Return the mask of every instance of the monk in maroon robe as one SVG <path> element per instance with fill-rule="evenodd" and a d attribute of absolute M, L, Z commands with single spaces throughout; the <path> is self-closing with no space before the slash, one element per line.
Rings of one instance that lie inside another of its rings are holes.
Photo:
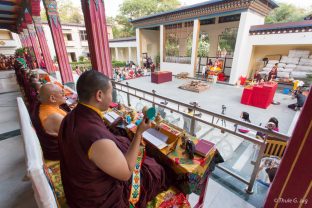
<path fill-rule="evenodd" d="M 81 207 L 85 208 L 98 207 L 108 208 L 113 207 L 120 208 L 129 207 L 129 199 L 132 173 L 135 167 L 143 132 L 150 127 L 150 122 L 146 118 L 139 126 L 136 134 L 131 143 L 128 138 L 113 135 L 104 124 L 102 111 L 107 110 L 112 100 L 112 85 L 108 78 L 97 71 L 92 70 L 83 73 L 79 78 L 77 85 L 78 98 L 80 102 L 74 110 L 65 117 L 60 128 L 59 137 L 61 173 L 65 194 L 68 205 L 72 208 Z M 141 189 L 140 199 L 135 207 L 146 207 L 147 202 L 151 200 L 159 193 L 165 190 L 166 186 L 165 172 L 162 166 L 157 163 L 154 159 L 146 156 L 140 171 L 141 175 L 140 185 Z"/>

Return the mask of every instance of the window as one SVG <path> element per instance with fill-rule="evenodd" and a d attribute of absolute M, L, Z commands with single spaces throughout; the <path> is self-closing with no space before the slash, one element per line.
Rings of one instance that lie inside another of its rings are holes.
<path fill-rule="evenodd" d="M 70 34 L 66 34 L 67 41 L 72 41 L 73 39 L 72 40 L 72 35 Z"/>
<path fill-rule="evenodd" d="M 235 14 L 237 15 L 233 15 L 227 16 L 219 17 L 219 23 L 223 23 L 230 22 L 238 21 L 240 20 L 240 16 L 242 15 L 239 14 Z"/>
<path fill-rule="evenodd" d="M 200 25 L 204 25 L 215 24 L 215 18 L 210 18 L 212 19 L 208 19 L 200 20 Z"/>
<path fill-rule="evenodd" d="M 77 62 L 76 54 L 73 52 L 69 53 L 69 54 L 71 62 Z"/>
<path fill-rule="evenodd" d="M 86 41 L 87 39 L 87 34 L 85 30 L 81 30 L 80 32 L 79 30 L 80 38 L 81 41 Z"/>

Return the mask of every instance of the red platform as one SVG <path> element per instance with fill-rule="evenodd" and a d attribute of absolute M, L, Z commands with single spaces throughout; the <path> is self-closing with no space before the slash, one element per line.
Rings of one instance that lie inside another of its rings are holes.
<path fill-rule="evenodd" d="M 271 82 L 269 82 L 262 85 L 256 85 L 252 87 L 246 87 L 243 92 L 241 100 L 241 103 L 244 104 L 253 106 L 266 109 L 272 102 L 277 88 L 277 83 Z"/>
<path fill-rule="evenodd" d="M 159 72 L 152 72 L 151 75 L 151 82 L 154 83 L 158 83 L 156 84 L 167 82 L 172 81 L 172 72 L 165 71 L 161 71 Z"/>

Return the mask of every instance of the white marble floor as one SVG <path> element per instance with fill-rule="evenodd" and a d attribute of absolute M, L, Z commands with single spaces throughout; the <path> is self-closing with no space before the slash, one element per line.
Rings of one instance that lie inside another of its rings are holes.
<path fill-rule="evenodd" d="M 30 181 L 23 181 L 26 172 L 25 157 L 24 153 L 23 142 L 19 132 L 20 126 L 19 127 L 18 117 L 16 97 L 20 96 L 19 88 L 16 82 L 13 71 L 1 71 L 0 74 L 0 159 L 0 207 L 7 208 L 28 208 L 37 207 L 33 194 L 33 192 Z"/>

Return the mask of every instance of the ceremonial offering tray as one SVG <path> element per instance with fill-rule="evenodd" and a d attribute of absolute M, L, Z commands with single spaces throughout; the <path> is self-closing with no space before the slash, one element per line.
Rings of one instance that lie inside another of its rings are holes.
<path fill-rule="evenodd" d="M 159 131 L 163 134 L 167 136 L 168 136 L 167 145 L 167 146 L 160 150 L 162 153 L 166 155 L 170 153 L 175 150 L 178 141 L 182 136 L 182 131 L 176 127 L 164 121 L 163 121 L 158 125 L 156 127 L 156 124 L 152 124 L 152 127 L 157 128 L 159 128 Z"/>

